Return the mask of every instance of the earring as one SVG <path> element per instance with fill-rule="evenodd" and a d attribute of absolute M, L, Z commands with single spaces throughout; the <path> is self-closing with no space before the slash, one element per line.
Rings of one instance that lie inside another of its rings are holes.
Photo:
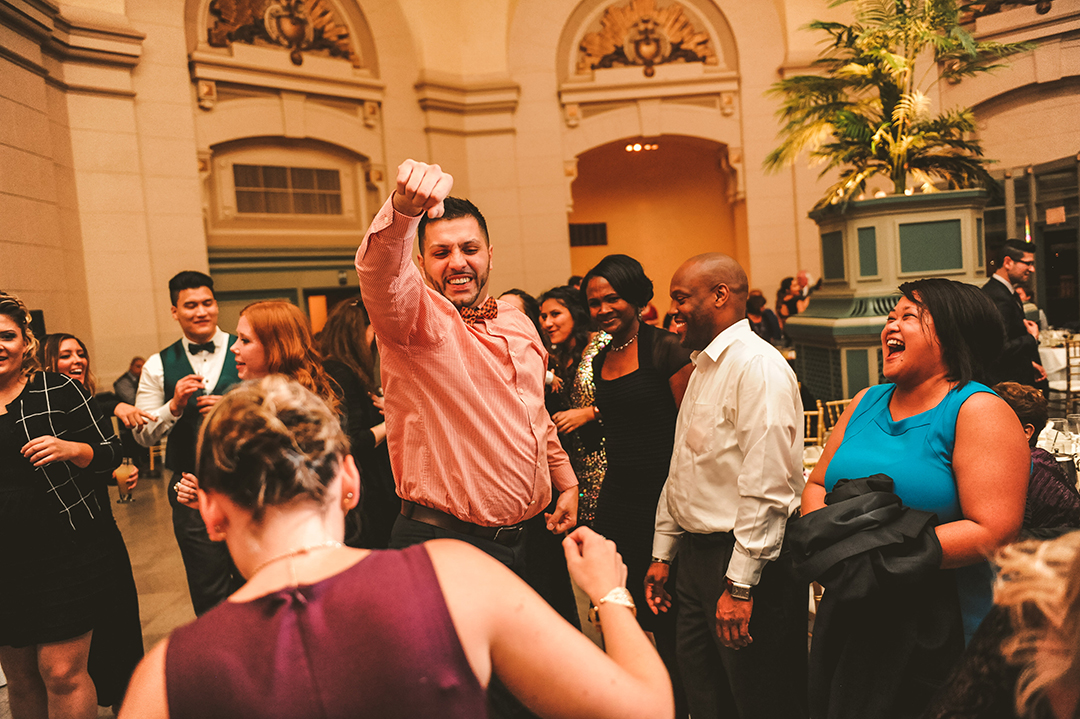
<path fill-rule="evenodd" d="M 349 506 L 348 506 L 352 499 L 354 495 L 352 492 L 347 492 L 344 500 L 342 503 L 342 509 L 348 512 Z"/>
<path fill-rule="evenodd" d="M 219 541 L 225 539 L 225 532 L 223 527 L 219 524 L 215 524 L 212 528 L 215 536 L 211 536 L 210 539 L 213 541 Z"/>

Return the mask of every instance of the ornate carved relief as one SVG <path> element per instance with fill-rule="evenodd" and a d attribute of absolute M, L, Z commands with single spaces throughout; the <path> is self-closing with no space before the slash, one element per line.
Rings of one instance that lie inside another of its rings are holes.
<path fill-rule="evenodd" d="M 658 9 L 654 0 L 631 0 L 627 5 L 608 7 L 601 19 L 601 31 L 586 34 L 579 46 L 578 73 L 617 66 L 643 66 L 646 78 L 655 75 L 655 66 L 660 64 L 699 62 L 709 65 L 718 65 L 718 59 L 707 33 L 697 30 L 681 5 L 675 2 Z"/>
<path fill-rule="evenodd" d="M 234 42 L 254 45 L 283 47 L 290 50 L 290 58 L 294 65 L 302 65 L 303 53 L 318 54 L 349 60 L 356 67 L 361 67 L 361 58 L 354 50 L 348 27 L 336 17 L 335 12 L 328 0 L 212 0 L 209 6 L 208 43 L 215 47 L 229 47 Z"/>

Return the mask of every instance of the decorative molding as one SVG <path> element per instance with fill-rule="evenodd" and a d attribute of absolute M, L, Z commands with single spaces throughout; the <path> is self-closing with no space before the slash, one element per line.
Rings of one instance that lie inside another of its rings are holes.
<path fill-rule="evenodd" d="M 1001 42 L 1015 42 L 1038 41 L 1051 37 L 1071 34 L 1080 29 L 1080 0 L 1057 0 L 1047 13 L 1040 13 L 1037 8 L 1017 6 L 994 13 L 975 17 L 973 35 L 980 40 L 990 39 Z"/>
<path fill-rule="evenodd" d="M 1050 12 L 1052 8 L 1052 0 L 985 0 L 981 2 L 976 2 L 964 8 L 961 16 L 963 22 L 969 22 L 977 18 L 1000 13 L 1008 9 L 1024 6 L 1034 6 L 1037 14 L 1044 15 Z"/>
<path fill-rule="evenodd" d="M 65 5 L 56 17 L 50 43 L 50 52 L 63 60 L 76 60 L 133 67 L 137 64 L 141 55 L 141 48 L 145 35 L 134 28 L 125 16 Z"/>
<path fill-rule="evenodd" d="M 355 47 L 347 25 L 338 19 L 336 12 L 327 0 L 212 0 L 208 6 L 207 41 L 211 47 L 228 48 L 235 43 L 288 49 L 291 62 L 298 66 L 303 64 L 305 53 L 343 59 L 352 63 L 354 67 L 362 67 L 361 57 Z"/>
<path fill-rule="evenodd" d="M 594 70 L 625 66 L 643 67 L 645 77 L 655 76 L 655 66 L 674 63 L 702 63 L 708 65 L 718 65 L 718 59 L 709 35 L 695 27 L 682 5 L 675 3 L 657 9 L 655 0 L 631 0 L 628 4 L 621 6 L 609 5 L 600 21 L 601 31 L 586 34 L 580 42 L 577 72 L 581 74 Z"/>
<path fill-rule="evenodd" d="M 586 77 L 576 77 L 561 84 L 559 90 L 563 105 L 574 103 L 580 104 L 611 103 L 660 98 L 732 94 L 732 108 L 739 91 L 739 74 L 733 71 L 707 71 L 702 64 L 685 64 L 680 66 L 670 65 L 665 68 L 662 79 L 643 80 L 635 68 L 612 68 L 596 78 Z"/>
<path fill-rule="evenodd" d="M 427 119 L 427 131 L 464 136 L 482 134 L 498 134 L 514 131 L 513 116 L 519 103 L 520 87 L 508 78 L 500 78 L 478 81 L 466 81 L 459 78 L 441 77 L 432 73 L 425 73 L 415 86 L 418 96 L 418 102 Z"/>
<path fill-rule="evenodd" d="M 196 50 L 190 54 L 190 71 L 194 80 L 204 80 L 269 89 L 276 91 L 284 90 L 351 100 L 382 102 L 385 85 L 366 72 L 327 58 L 312 57 L 302 66 L 295 66 L 288 60 L 288 56 L 270 49 L 239 44 L 234 44 L 229 53 L 218 50 Z"/>
<path fill-rule="evenodd" d="M 0 0 L 0 24 L 11 33 L 0 48 L 0 56 L 44 78 L 50 84 L 68 92 L 124 97 L 134 97 L 130 70 L 140 61 L 144 36 L 134 28 L 125 16 L 67 5 L 61 6 L 41 0 Z"/>

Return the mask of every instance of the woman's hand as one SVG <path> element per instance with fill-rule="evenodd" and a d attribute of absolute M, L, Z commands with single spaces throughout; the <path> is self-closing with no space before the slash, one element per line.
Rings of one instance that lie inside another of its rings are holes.
<path fill-rule="evenodd" d="M 93 449 L 88 444 L 62 440 L 52 436 L 45 435 L 33 439 L 22 447 L 21 452 L 31 463 L 35 467 L 40 467 L 59 461 L 69 461 L 81 468 L 88 466 L 93 457 Z"/>
<path fill-rule="evenodd" d="M 561 392 L 563 385 L 563 381 L 558 375 L 554 375 L 551 382 L 548 387 L 548 391 L 556 394 Z"/>
<path fill-rule="evenodd" d="M 193 509 L 199 509 L 198 492 L 199 486 L 197 478 L 193 474 L 187 473 L 182 473 L 182 479 L 175 486 L 175 490 L 177 494 L 177 500 L 183 505 Z"/>
<path fill-rule="evenodd" d="M 125 486 L 120 488 L 121 489 L 127 492 L 131 491 L 136 487 L 139 476 L 139 474 L 137 466 L 132 465 L 127 479 L 125 483 Z M 119 486 L 119 480 L 115 469 L 112 474 L 113 478 L 117 481 L 118 488 Z"/>
<path fill-rule="evenodd" d="M 572 409 L 555 413 L 552 417 L 554 423 L 559 434 L 565 434 L 573 431 L 596 418 L 596 412 L 594 407 L 585 407 L 587 408 Z"/>
<path fill-rule="evenodd" d="M 385 401 L 384 397 L 378 394 L 373 393 L 369 393 L 369 397 L 370 397 L 374 406 L 379 412 L 381 414 L 385 417 Z"/>
<path fill-rule="evenodd" d="M 627 569 L 613 541 L 604 538 L 587 527 L 579 527 L 562 541 L 570 575 L 595 605 L 613 589 L 617 587 L 625 587 Z"/>
<path fill-rule="evenodd" d="M 141 410 L 132 405 L 121 402 L 116 405 L 114 412 L 115 416 L 122 421 L 125 426 L 130 429 L 138 426 L 142 426 L 153 421 L 157 418 Z"/>

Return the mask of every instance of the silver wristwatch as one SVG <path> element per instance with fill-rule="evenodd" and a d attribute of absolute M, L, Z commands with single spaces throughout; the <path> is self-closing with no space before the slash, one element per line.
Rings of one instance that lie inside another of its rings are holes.
<path fill-rule="evenodd" d="M 751 585 L 735 582 L 726 578 L 726 583 L 728 592 L 733 599 L 744 601 L 749 601 L 752 597 L 753 586 Z"/>

